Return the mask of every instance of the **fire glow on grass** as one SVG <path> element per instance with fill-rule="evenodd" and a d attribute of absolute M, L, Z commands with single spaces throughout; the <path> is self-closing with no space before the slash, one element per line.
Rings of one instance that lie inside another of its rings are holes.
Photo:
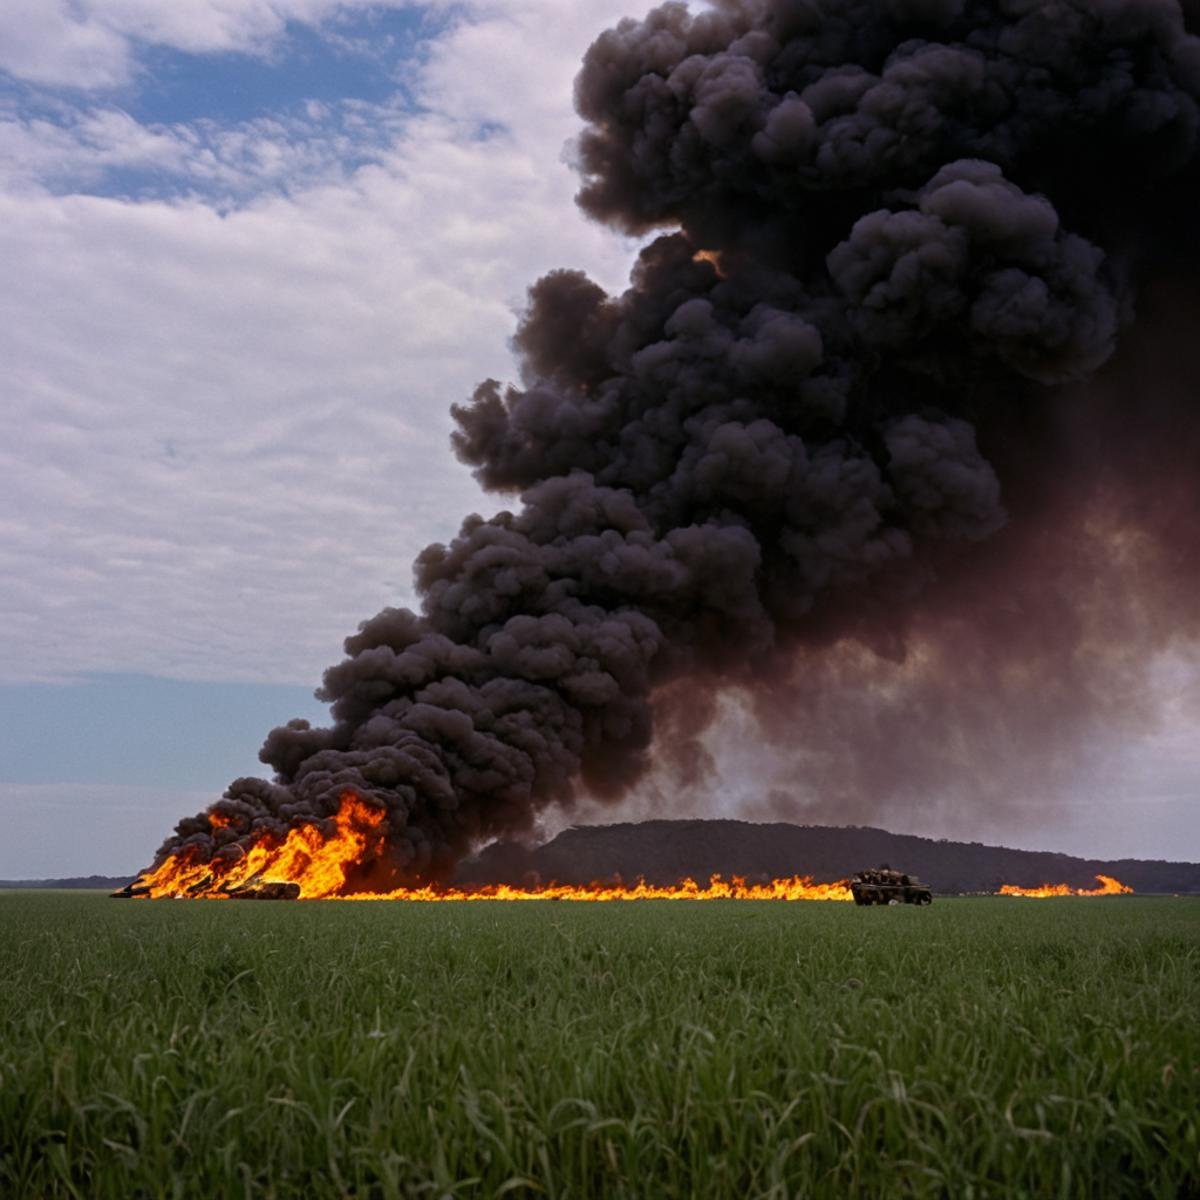
<path fill-rule="evenodd" d="M 851 901 L 851 892 L 846 882 L 816 883 L 809 877 L 780 878 L 764 884 L 751 884 L 736 876 L 728 881 L 714 874 L 705 886 L 689 878 L 671 886 L 654 886 L 642 881 L 625 887 L 598 883 L 582 886 L 550 884 L 533 888 L 493 885 L 467 889 L 431 887 L 405 888 L 384 892 L 353 891 L 354 868 L 378 856 L 384 848 L 386 813 L 351 793 L 344 794 L 329 835 L 316 823 L 294 826 L 283 839 L 268 835 L 256 840 L 239 858 L 202 861 L 186 847 L 144 874 L 137 884 L 151 897 L 228 898 L 230 892 L 258 880 L 296 883 L 303 899 L 324 899 L 442 901 L 502 901 L 545 900 L 606 901 L 648 899 L 712 900 L 719 899 Z M 232 827 L 233 818 L 217 809 L 207 815 L 215 829 Z"/>
<path fill-rule="evenodd" d="M 1035 888 L 1023 888 L 1012 885 L 1002 885 L 999 895 L 1033 898 L 1047 898 L 1067 896 L 1102 896 L 1134 893 L 1133 888 L 1121 883 L 1113 877 L 1097 874 L 1095 877 L 1101 886 L 1093 889 L 1073 888 L 1065 884 L 1045 884 Z"/>

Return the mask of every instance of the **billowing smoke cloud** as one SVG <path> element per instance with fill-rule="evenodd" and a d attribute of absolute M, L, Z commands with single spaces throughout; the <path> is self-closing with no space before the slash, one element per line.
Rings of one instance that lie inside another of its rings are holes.
<path fill-rule="evenodd" d="M 624 796 L 655 758 L 692 745 L 719 688 L 747 688 L 796 743 L 846 776 L 859 738 L 874 765 L 851 770 L 858 791 L 886 795 L 897 761 L 886 753 L 906 702 L 920 707 L 926 731 L 944 731 L 931 762 L 965 730 L 992 727 L 1045 739 L 1045 712 L 1090 709 L 1096 682 L 1080 655 L 1108 631 L 1143 629 L 1122 601 L 1119 621 L 1087 587 L 1104 546 L 1138 573 L 1139 587 L 1195 573 L 1196 402 L 1183 386 L 1148 397 L 1154 375 L 1125 369 L 1085 383 L 1132 334 L 1139 293 L 1152 284 L 1160 310 L 1188 316 L 1200 109 L 1200 49 L 1173 0 L 722 0 L 697 15 L 672 2 L 600 36 L 577 80 L 583 210 L 625 232 L 664 231 L 641 252 L 627 292 L 614 298 L 576 271 L 556 271 L 534 284 L 516 339 L 521 386 L 485 382 L 456 413 L 455 450 L 488 489 L 515 493 L 512 512 L 468 518 L 452 543 L 428 547 L 415 564 L 423 611 L 388 610 L 363 623 L 318 694 L 333 706 L 329 729 L 295 722 L 270 734 L 261 754 L 277 781 L 237 780 L 218 804 L 229 824 L 187 818 L 167 844 L 228 856 L 253 832 L 326 817 L 349 790 L 388 808 L 390 860 L 364 866 L 363 878 L 438 876 L 478 839 L 525 829 L 547 805 Z M 1196 619 L 1192 610 L 1156 606 L 1155 645 Z M 656 702 L 672 735 L 654 742 Z"/>

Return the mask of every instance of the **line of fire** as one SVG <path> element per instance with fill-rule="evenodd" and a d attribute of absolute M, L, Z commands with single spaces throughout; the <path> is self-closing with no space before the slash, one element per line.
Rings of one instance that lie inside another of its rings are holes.
<path fill-rule="evenodd" d="M 386 812 L 349 792 L 343 795 L 337 813 L 324 825 L 314 822 L 293 826 L 283 838 L 266 832 L 252 841 L 248 850 L 242 840 L 230 842 L 231 855 L 206 859 L 193 847 L 184 847 L 168 855 L 129 885 L 113 893 L 113 898 L 404 901 L 500 901 L 765 900 L 852 902 L 860 906 L 907 904 L 925 906 L 932 902 L 933 890 L 914 876 L 885 866 L 860 872 L 850 879 L 822 882 L 805 875 L 758 882 L 712 875 L 705 884 L 688 877 L 668 886 L 645 883 L 594 882 L 586 885 L 550 884 L 527 887 L 499 884 L 470 887 L 434 886 L 368 890 L 354 882 L 361 866 L 383 856 L 386 844 Z M 1072 888 L 1065 884 L 1046 884 L 1031 889 L 1004 884 L 996 894 L 1031 898 L 1112 896 L 1134 891 L 1111 876 L 1097 875 L 1098 888 Z M 215 809 L 208 814 L 212 827 L 235 833 L 231 816 Z"/>

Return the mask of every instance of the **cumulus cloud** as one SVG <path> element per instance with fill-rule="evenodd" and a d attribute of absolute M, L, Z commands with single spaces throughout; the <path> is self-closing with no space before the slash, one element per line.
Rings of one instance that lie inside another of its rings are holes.
<path fill-rule="evenodd" d="M 114 87 L 129 78 L 132 65 L 131 47 L 128 38 L 97 20 L 90 13 L 80 12 L 63 0 L 18 0 L 0 9 L 0 68 L 19 78 L 37 83 L 85 88 Z"/>
<path fill-rule="evenodd" d="M 119 109 L 94 108 L 85 110 L 67 110 L 59 120 L 12 112 L 0 117 L 0 170 L 6 191 L 25 186 L 51 185 L 60 182 L 77 185 L 98 180 L 109 170 L 129 168 L 177 173 L 186 167 L 188 155 L 187 139 L 175 131 L 149 128 Z"/>
<path fill-rule="evenodd" d="M 524 282 L 566 257 L 614 285 L 625 272 L 627 248 L 572 214 L 574 178 L 560 156 L 575 127 L 568 80 L 590 36 L 619 10 L 613 4 L 558 22 L 550 0 L 532 0 L 497 11 L 472 11 L 434 44 L 415 82 L 420 108 L 386 114 L 388 132 L 361 167 L 312 176 L 311 160 L 337 161 L 328 146 L 257 178 L 230 153 L 210 159 L 195 130 L 148 130 L 111 109 L 55 128 L 39 125 L 8 146 L 10 160 L 24 154 L 21 181 L 0 192 L 0 247 L 8 268 L 0 299 L 0 349 L 6 365 L 7 436 L 0 450 L 1 677 L 20 681 L 115 669 L 194 678 L 267 679 L 311 683 L 341 637 L 363 614 L 410 595 L 409 565 L 420 546 L 451 533 L 463 511 L 485 502 L 448 448 L 450 403 L 467 395 L 477 378 L 509 372 L 507 345 Z M 164 199 L 92 194 L 91 181 L 112 162 L 179 172 L 184 185 Z M 195 184 L 207 162 L 234 180 L 215 200 Z M 371 128 L 376 114 L 360 106 L 354 119 Z M 227 138 L 253 136 L 244 128 L 222 131 Z M 296 144 L 282 125 L 278 145 Z"/>

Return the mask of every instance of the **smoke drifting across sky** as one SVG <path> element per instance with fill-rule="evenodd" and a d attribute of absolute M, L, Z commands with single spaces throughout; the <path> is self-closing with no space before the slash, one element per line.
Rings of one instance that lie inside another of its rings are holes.
<path fill-rule="evenodd" d="M 1056 770 L 1107 722 L 1150 719 L 1140 686 L 1152 655 L 1197 633 L 1197 431 L 1192 324 L 1200 50 L 1175 3 L 726 0 L 698 14 L 671 2 L 600 36 L 577 79 L 583 210 L 624 232 L 665 231 L 645 248 L 621 297 L 565 269 L 537 281 L 516 337 L 521 386 L 485 382 L 456 412 L 455 450 L 488 489 L 515 494 L 512 512 L 468 518 L 452 543 L 428 547 L 415 564 L 423 611 L 388 610 L 363 623 L 319 693 L 333 705 L 328 729 L 295 722 L 270 734 L 261 754 L 277 781 L 238 779 L 218 804 L 231 825 L 189 817 L 168 842 L 231 856 L 255 831 L 328 816 L 349 789 L 389 810 L 388 860 L 363 865 L 362 883 L 440 874 L 478 839 L 524 830 L 551 804 L 620 799 L 655 766 L 674 763 L 684 784 L 705 767 L 695 741 L 721 690 L 738 689 L 760 708 L 766 735 L 794 753 L 804 786 L 841 810 L 886 821 L 889 800 L 922 787 L 993 805 L 1032 785 L 1052 792 Z"/>

